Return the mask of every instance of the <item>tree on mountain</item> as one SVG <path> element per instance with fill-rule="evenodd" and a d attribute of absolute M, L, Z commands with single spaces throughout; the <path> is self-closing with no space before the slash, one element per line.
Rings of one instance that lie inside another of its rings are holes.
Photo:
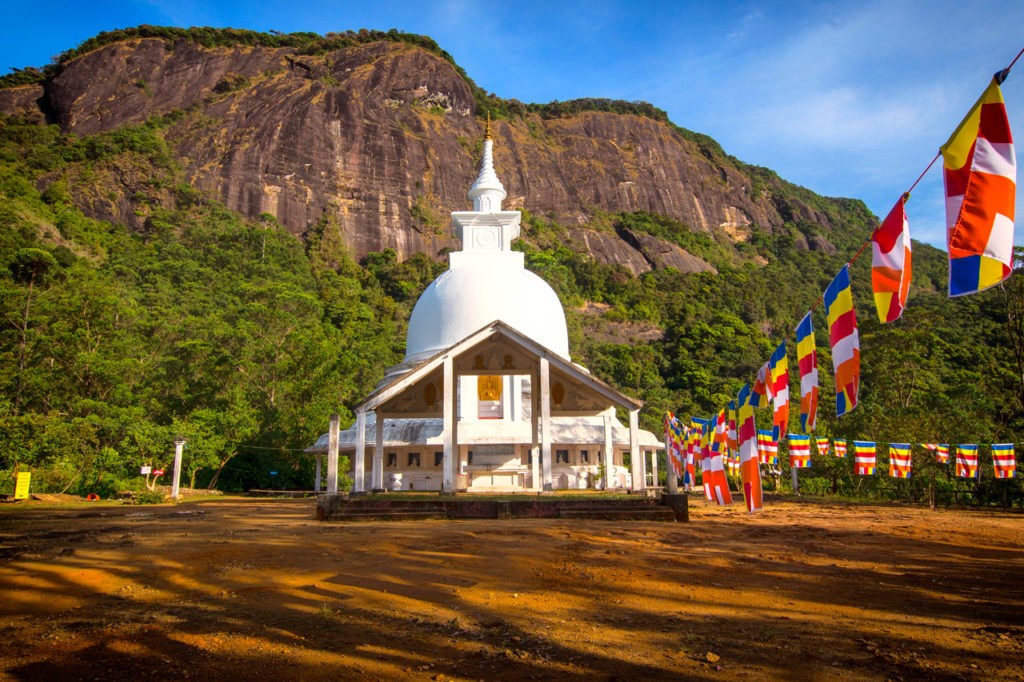
<path fill-rule="evenodd" d="M 18 360 L 18 368 L 15 391 L 14 408 L 16 412 L 20 407 L 29 331 L 31 308 L 36 288 L 48 285 L 59 270 L 59 262 L 48 252 L 38 248 L 24 248 L 17 251 L 8 267 L 13 278 L 17 282 L 26 286 L 25 301 L 20 320 L 10 320 L 20 333 Z"/>

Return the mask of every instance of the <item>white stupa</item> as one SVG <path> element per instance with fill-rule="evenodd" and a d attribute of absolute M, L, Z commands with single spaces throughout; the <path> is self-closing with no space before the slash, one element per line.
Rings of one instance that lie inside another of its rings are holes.
<path fill-rule="evenodd" d="M 389 369 L 373 393 L 355 408 L 356 424 L 338 435 L 338 450 L 351 456 L 354 490 L 518 491 L 594 487 L 639 489 L 657 480 L 655 452 L 663 447 L 659 439 L 636 425 L 641 403 L 616 391 L 570 360 L 565 313 L 555 292 L 545 281 L 524 268 L 524 254 L 511 249 L 513 240 L 519 237 L 521 212 L 501 210 L 506 193 L 494 169 L 492 137 L 488 120 L 479 175 L 467 193 L 474 210 L 452 213 L 452 222 L 463 248 L 450 254 L 450 267 L 425 289 L 410 315 L 403 363 Z M 321 454 L 329 451 L 330 435 L 325 433 L 307 452 Z M 626 428 L 616 417 L 616 407 L 629 411 L 630 425 Z"/>

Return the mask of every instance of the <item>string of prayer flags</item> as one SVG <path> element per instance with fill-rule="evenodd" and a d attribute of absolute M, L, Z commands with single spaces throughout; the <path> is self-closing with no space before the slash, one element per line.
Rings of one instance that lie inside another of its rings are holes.
<path fill-rule="evenodd" d="M 740 449 L 740 472 L 745 502 L 749 512 L 760 510 L 763 504 L 760 472 L 756 444 L 756 428 L 753 407 L 750 401 L 751 394 L 749 385 L 744 385 L 737 398 L 738 408 L 738 421 Z"/>
<path fill-rule="evenodd" d="M 810 456 L 810 436 L 802 434 L 790 434 L 788 439 L 789 441 L 789 459 L 791 468 L 809 468 L 811 465 Z"/>
<path fill-rule="evenodd" d="M 1014 443 L 1002 443 L 1000 444 L 992 444 L 991 447 L 995 478 L 1002 479 L 1015 478 L 1016 465 L 1014 447 Z"/>
<path fill-rule="evenodd" d="M 956 476 L 962 478 L 973 478 L 977 477 L 978 471 L 978 444 L 958 444 L 956 454 Z"/>
<path fill-rule="evenodd" d="M 838 458 L 845 458 L 847 450 L 847 444 L 845 439 L 835 439 L 834 442 L 835 456 Z"/>
<path fill-rule="evenodd" d="M 853 440 L 854 448 L 854 474 L 859 475 L 873 475 L 875 472 L 876 460 L 876 443 L 873 442 Z"/>
<path fill-rule="evenodd" d="M 816 442 L 817 450 L 820 456 L 824 457 L 828 456 L 830 447 L 829 440 L 827 437 L 822 438 L 816 438 Z"/>
<path fill-rule="evenodd" d="M 947 464 L 949 461 L 949 444 L 937 444 L 935 452 L 936 452 L 936 459 L 937 463 L 943 464 Z"/>
<path fill-rule="evenodd" d="M 859 338 L 849 276 L 849 264 L 845 264 L 823 294 L 830 334 L 836 394 L 836 416 L 842 416 L 853 410 L 857 405 L 860 374 L 860 355 Z"/>
<path fill-rule="evenodd" d="M 815 430 L 819 388 L 816 347 L 810 311 L 807 312 L 796 328 L 796 342 L 801 391 L 800 416 L 802 429 L 806 434 Z"/>
<path fill-rule="evenodd" d="M 909 443 L 889 443 L 890 477 L 909 479 L 911 476 L 912 459 L 911 452 L 911 447 Z"/>
<path fill-rule="evenodd" d="M 769 361 L 773 400 L 773 436 L 776 441 L 781 440 L 787 433 L 789 414 L 789 379 L 787 351 L 785 342 L 782 342 L 771 355 Z"/>
<path fill-rule="evenodd" d="M 1016 165 L 1013 141 L 1000 85 L 1008 72 L 1004 71 L 997 74 L 941 150 L 944 162 L 944 184 L 946 197 L 947 243 L 949 259 L 949 297 L 976 293 L 1004 281 L 1012 273 L 1016 183 Z"/>
<path fill-rule="evenodd" d="M 872 270 L 872 284 L 875 302 L 880 322 L 885 323 L 892 322 L 900 317 L 906 304 L 912 274 L 911 259 L 911 242 L 905 208 L 907 195 L 903 195 L 896 203 L 871 237 L 873 251 Z"/>
<path fill-rule="evenodd" d="M 757 430 L 757 445 L 760 463 L 772 465 L 776 465 L 779 463 L 778 456 L 778 442 L 774 439 L 772 431 L 762 430 Z"/>

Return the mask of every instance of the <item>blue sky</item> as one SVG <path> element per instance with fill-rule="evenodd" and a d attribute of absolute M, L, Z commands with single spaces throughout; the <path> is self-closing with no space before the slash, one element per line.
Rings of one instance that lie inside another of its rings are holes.
<path fill-rule="evenodd" d="M 432 36 L 480 86 L 499 96 L 533 103 L 593 96 L 647 101 L 668 112 L 673 123 L 714 137 L 727 152 L 747 162 L 772 168 L 784 178 L 825 195 L 861 198 L 881 217 L 914 182 L 992 77 L 1024 48 L 1024 3 L 1019 0 L 870 0 L 847 2 L 662 2 L 638 0 L 489 1 L 443 0 L 436 2 L 225 1 L 163 0 L 72 2 L 52 0 L 44 8 L 27 3 L 5 3 L 6 32 L 0 47 L 0 68 L 38 66 L 101 31 L 143 24 L 233 27 L 260 30 L 329 32 L 363 28 L 394 29 Z M 913 237 L 941 247 L 945 236 L 940 161 L 918 185 L 907 207 Z M 1014 132 L 1024 140 L 1024 58 L 1002 86 Z M 1016 244 L 1024 244 L 1024 229 L 1017 228 Z"/>

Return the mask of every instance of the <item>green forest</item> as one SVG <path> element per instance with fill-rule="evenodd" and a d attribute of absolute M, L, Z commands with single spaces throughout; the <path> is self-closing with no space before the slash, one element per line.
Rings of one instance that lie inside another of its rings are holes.
<path fill-rule="evenodd" d="M 92 137 L 63 134 L 58 127 L 0 116 L 0 493 L 12 492 L 16 472 L 31 470 L 34 490 L 108 496 L 143 485 L 139 465 L 169 466 L 176 435 L 188 439 L 182 485 L 228 491 L 311 486 L 312 458 L 302 453 L 325 429 L 332 411 L 351 423 L 351 409 L 403 355 L 406 321 L 419 294 L 448 264 L 420 254 L 401 262 L 388 250 L 355 260 L 338 239 L 339 229 L 326 216 L 300 239 L 288 234 L 270 214 L 249 220 L 192 188 L 163 137 L 174 114 Z M 573 246 L 566 226 L 524 211 L 522 238 L 514 245 L 525 253 L 527 266 L 554 287 L 567 310 L 573 359 L 618 388 L 645 401 L 641 426 L 660 434 L 663 413 L 707 416 L 725 405 L 816 302 L 836 271 L 868 240 L 877 220 L 859 200 L 825 199 L 725 155 L 713 140 L 676 128 L 720 161 L 742 168 L 758 190 L 796 198 L 828 216 L 832 228 L 795 220 L 739 243 L 651 214 L 598 214 L 590 227 L 646 232 L 679 245 L 714 266 L 716 273 L 686 274 L 663 268 L 635 277 L 621 267 L 600 264 Z M 994 481 L 987 443 L 1024 441 L 1024 285 L 1018 277 L 980 295 L 947 299 L 945 253 L 915 242 L 913 287 L 904 317 L 890 325 L 878 324 L 870 291 L 870 250 L 851 268 L 862 350 L 861 404 L 849 416 L 834 418 L 830 359 L 822 309 L 815 312 L 822 395 L 817 435 L 879 442 L 879 475 L 853 477 L 851 459 L 818 460 L 800 474 L 801 492 L 915 501 L 934 495 L 940 503 L 1020 505 L 1024 497 L 1018 480 Z M 911 480 L 889 480 L 883 452 L 889 442 L 981 443 L 981 480 L 961 481 L 917 447 Z M 80 197 L 117 197 L 117 178 L 127 173 L 147 180 L 129 199 L 144 219 L 140 230 L 91 218 L 78 209 Z M 613 102 L 589 100 L 579 103 L 556 103 L 532 112 L 555 117 L 585 108 L 616 110 Z M 799 380 L 790 343 L 791 429 L 799 429 Z M 661 330 L 659 338 L 642 342 L 607 332 L 637 327 Z M 836 250 L 808 248 L 814 238 L 825 238 Z M 767 484 L 786 491 L 789 472 Z M 759 427 L 770 424 L 770 410 L 759 411 Z"/>

